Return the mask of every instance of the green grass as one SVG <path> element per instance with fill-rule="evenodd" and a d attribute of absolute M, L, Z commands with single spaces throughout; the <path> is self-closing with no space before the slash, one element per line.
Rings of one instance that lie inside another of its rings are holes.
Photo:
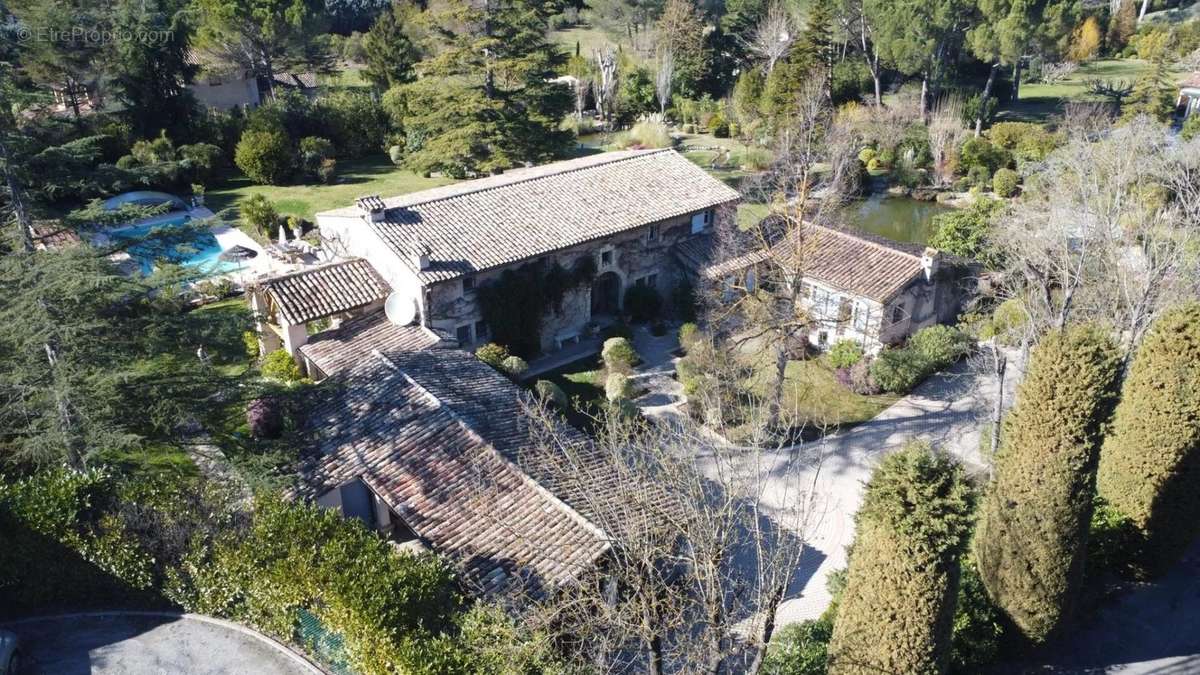
<path fill-rule="evenodd" d="M 550 40 L 560 45 L 571 56 L 575 51 L 578 42 L 581 56 L 588 59 L 594 59 L 594 53 L 609 45 L 621 47 L 622 51 L 630 54 L 634 53 L 627 37 L 623 35 L 619 36 L 612 35 L 600 28 L 587 25 L 580 25 L 570 28 L 551 31 Z"/>
<path fill-rule="evenodd" d="M 455 181 L 448 178 L 427 178 L 412 172 L 395 167 L 385 155 L 379 155 L 359 160 L 338 160 L 336 183 L 329 185 L 311 185 L 307 184 L 279 186 L 257 185 L 235 170 L 234 174 L 206 192 L 206 203 L 212 210 L 235 209 L 241 201 L 254 194 L 264 194 L 282 215 L 293 215 L 311 220 L 317 212 L 351 205 L 357 197 L 368 194 L 378 194 L 384 197 L 393 196 L 448 184 Z"/>
<path fill-rule="evenodd" d="M 601 360 L 598 354 L 582 358 L 552 371 L 545 373 L 529 382 L 531 387 L 536 380 L 548 380 L 559 386 L 570 401 L 571 409 L 566 411 L 567 420 L 574 426 L 585 431 L 591 430 L 594 426 L 596 416 L 605 400 L 605 393 Z"/>
<path fill-rule="evenodd" d="M 1020 89 L 1019 100 L 1004 106 L 998 113 L 998 119 L 1043 122 L 1062 113 L 1064 105 L 1069 102 L 1097 101 L 1101 100 L 1087 92 L 1087 81 L 1095 79 L 1106 80 L 1122 80 L 1133 83 L 1151 67 L 1149 63 L 1136 59 L 1101 59 L 1083 64 L 1077 71 L 1063 81 L 1052 84 L 1042 83 L 1023 84 Z M 1187 74 L 1182 71 L 1171 71 L 1174 78 L 1179 81 Z"/>
<path fill-rule="evenodd" d="M 899 396 L 891 394 L 868 396 L 859 395 L 842 386 L 837 380 L 834 370 L 823 357 L 800 361 L 792 361 L 787 365 L 784 392 L 785 421 L 792 426 L 804 426 L 816 428 L 842 428 L 871 419 L 898 400 Z M 762 359 L 755 364 L 756 374 L 754 385 L 765 393 L 773 378 L 773 364 L 770 359 Z"/>

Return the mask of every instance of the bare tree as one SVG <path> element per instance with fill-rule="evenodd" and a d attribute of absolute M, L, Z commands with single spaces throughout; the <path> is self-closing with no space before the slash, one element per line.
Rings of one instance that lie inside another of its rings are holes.
<path fill-rule="evenodd" d="M 933 179 L 936 185 L 946 185 L 953 179 L 953 167 L 950 161 L 952 155 L 960 145 L 966 134 L 962 121 L 962 102 L 957 96 L 947 96 L 935 105 L 929 117 L 928 126 L 929 141 L 932 158 Z"/>
<path fill-rule="evenodd" d="M 770 215 L 752 224 L 720 223 L 715 258 L 720 262 L 708 271 L 709 286 L 705 295 L 709 323 L 731 336 L 734 347 L 750 348 L 773 359 L 765 425 L 775 430 L 783 420 L 784 392 L 787 364 L 798 347 L 802 348 L 813 328 L 822 322 L 834 323 L 842 319 L 842 307 L 810 312 L 802 307 L 806 261 L 822 232 L 807 225 L 835 225 L 846 198 L 858 188 L 856 141 L 846 127 L 836 122 L 821 82 L 811 82 L 800 92 L 790 114 L 778 132 L 774 163 L 768 171 L 743 185 L 744 198 L 769 205 Z"/>
<path fill-rule="evenodd" d="M 873 79 L 875 105 L 883 106 L 881 78 L 882 70 L 879 52 L 874 40 L 874 32 L 867 15 L 865 0 L 842 0 L 837 7 L 837 19 L 843 30 L 856 45 Z"/>
<path fill-rule="evenodd" d="M 595 57 L 597 68 L 597 79 L 593 84 L 593 88 L 597 111 L 602 121 L 606 124 L 611 124 L 611 120 L 615 117 L 615 96 L 617 80 L 617 62 L 615 52 L 611 46 L 607 46 L 602 50 L 596 50 Z"/>
<path fill-rule="evenodd" d="M 561 491 L 578 497 L 574 506 L 612 539 L 612 552 L 596 575 L 548 597 L 520 598 L 526 624 L 560 644 L 576 668 L 607 672 L 626 670 L 649 672 L 757 673 L 775 627 L 775 616 L 797 574 L 814 492 L 805 480 L 816 476 L 816 467 L 797 454 L 777 462 L 774 454 L 732 447 L 686 420 L 670 425 L 634 420 L 616 413 L 603 417 L 595 443 L 579 443 L 558 432 L 557 413 L 541 405 L 531 405 L 528 416 L 539 431 L 539 443 L 521 459 Z M 784 489 L 768 492 L 768 480 Z"/>
<path fill-rule="evenodd" d="M 746 42 L 746 48 L 764 61 L 765 72 L 769 74 L 773 69 L 778 61 L 786 56 L 795 40 L 797 29 L 797 21 L 791 10 L 782 3 L 777 0 L 772 2 Z"/>
<path fill-rule="evenodd" d="M 674 58 L 672 48 L 668 45 L 659 50 L 656 78 L 656 92 L 660 107 L 660 113 L 665 115 L 666 107 L 670 104 L 674 72 Z"/>
<path fill-rule="evenodd" d="M 1095 115 L 1072 113 L 1065 123 L 1069 141 L 1046 160 L 1043 170 L 1031 178 L 1024 196 L 1002 217 L 996 229 L 996 240 L 1008 263 L 1005 273 L 1005 294 L 1020 299 L 1038 333 L 1076 321 L 1093 321 L 1109 326 L 1122 343 L 1128 358 L 1151 322 L 1166 307 L 1200 293 L 1200 261 L 1195 253 L 1200 230 L 1200 166 L 1195 158 L 1199 144 L 1174 144 L 1160 124 L 1142 117 L 1117 128 L 1098 121 Z"/>

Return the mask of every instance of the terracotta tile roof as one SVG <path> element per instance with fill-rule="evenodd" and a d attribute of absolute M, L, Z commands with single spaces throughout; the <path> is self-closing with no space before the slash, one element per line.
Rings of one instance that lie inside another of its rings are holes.
<path fill-rule="evenodd" d="M 388 321 L 383 312 L 379 311 L 345 322 L 336 329 L 325 331 L 312 336 L 307 343 L 299 348 L 300 352 L 316 365 L 325 376 L 331 376 L 348 369 L 374 351 L 389 353 L 431 349 L 438 345 L 440 338 L 431 330 L 421 325 L 398 326 Z"/>
<path fill-rule="evenodd" d="M 317 433 L 318 449 L 302 459 L 301 478 L 293 494 L 312 499 L 357 477 L 383 499 L 419 537 L 460 565 L 468 582 L 485 594 L 498 592 L 518 583 L 535 592 L 575 580 L 609 550 L 608 536 L 533 480 L 476 431 L 448 405 L 421 386 L 393 361 L 378 353 L 364 359 L 332 381 L 338 385 L 310 415 L 310 425 Z"/>
<path fill-rule="evenodd" d="M 362 224 L 375 230 L 392 252 L 427 284 L 537 256 L 660 221 L 738 201 L 739 194 L 673 150 L 612 152 L 525 169 L 383 200 L 388 208 L 383 222 Z M 338 217 L 361 219 L 361 211 L 354 206 L 316 214 L 318 219 Z M 424 271 L 415 269 L 414 253 L 421 244 L 430 248 L 430 264 Z"/>
<path fill-rule="evenodd" d="M 770 255 L 802 258 L 796 264 L 806 277 L 822 284 L 885 304 L 924 272 L 919 248 L 865 233 L 810 224 L 806 224 L 798 233 L 774 245 Z M 720 261 L 710 261 L 715 246 L 710 236 L 676 244 L 676 254 L 684 264 L 710 278 L 721 278 L 732 271 L 764 259 L 765 255 L 760 251 Z M 710 260 L 708 264 L 696 264 L 703 260 Z"/>
<path fill-rule="evenodd" d="M 384 299 L 390 292 L 389 286 L 366 260 L 355 259 L 349 261 L 331 264 L 261 281 L 259 285 L 267 294 L 288 323 L 296 325 L 312 320 L 359 308 Z"/>

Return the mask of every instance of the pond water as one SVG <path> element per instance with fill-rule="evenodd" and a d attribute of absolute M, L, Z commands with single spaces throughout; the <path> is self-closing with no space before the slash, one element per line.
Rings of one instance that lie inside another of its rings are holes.
<path fill-rule="evenodd" d="M 859 229 L 900 242 L 926 244 L 933 233 L 932 220 L 936 215 L 950 211 L 952 208 L 930 201 L 920 201 L 906 197 L 896 197 L 888 196 L 884 193 L 874 193 L 864 200 L 847 206 L 846 223 Z"/>

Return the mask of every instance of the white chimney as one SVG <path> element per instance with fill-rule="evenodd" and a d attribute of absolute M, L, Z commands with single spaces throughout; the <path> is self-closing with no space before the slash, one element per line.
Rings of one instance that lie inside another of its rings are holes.
<path fill-rule="evenodd" d="M 368 195 L 357 199 L 355 203 L 364 219 L 368 222 L 380 222 L 385 219 L 386 211 L 386 206 L 382 199 L 377 195 Z"/>
<path fill-rule="evenodd" d="M 422 242 L 417 242 L 414 251 L 414 262 L 419 270 L 424 271 L 430 267 L 430 260 L 431 250 L 429 246 Z"/>
<path fill-rule="evenodd" d="M 940 262 L 940 252 L 936 249 L 928 246 L 924 251 L 921 259 L 926 281 L 931 283 L 939 270 Z"/>

